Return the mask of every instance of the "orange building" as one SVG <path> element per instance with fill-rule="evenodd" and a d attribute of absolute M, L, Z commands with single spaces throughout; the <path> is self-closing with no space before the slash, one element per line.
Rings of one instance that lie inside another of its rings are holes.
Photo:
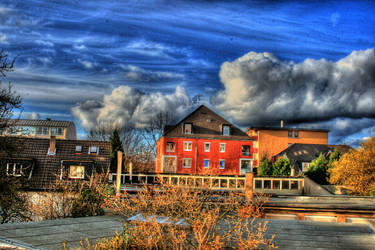
<path fill-rule="evenodd" d="M 287 148 L 291 145 L 295 143 L 304 144 L 328 144 L 328 136 L 329 130 L 321 129 L 293 128 L 285 128 L 282 126 L 280 127 L 250 127 L 247 132 L 249 136 L 255 138 L 254 144 L 255 152 L 256 152 L 254 156 L 258 163 L 263 156 L 267 156 L 270 160 L 272 156 L 276 155 Z"/>

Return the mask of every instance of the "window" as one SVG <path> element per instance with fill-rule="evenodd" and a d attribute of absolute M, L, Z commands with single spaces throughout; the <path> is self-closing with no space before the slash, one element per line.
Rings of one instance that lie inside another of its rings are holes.
<path fill-rule="evenodd" d="M 210 160 L 209 159 L 205 159 L 204 162 L 204 168 L 209 168 L 210 164 Z"/>
<path fill-rule="evenodd" d="M 220 143 L 220 152 L 225 152 L 226 144 L 224 143 Z"/>
<path fill-rule="evenodd" d="M 299 131 L 295 131 L 294 133 L 294 137 L 297 138 L 299 137 Z"/>
<path fill-rule="evenodd" d="M 22 176 L 23 173 L 22 168 L 23 167 L 22 164 L 16 163 L 7 163 L 7 172 L 6 172 L 8 176 Z"/>
<path fill-rule="evenodd" d="M 207 142 L 205 143 L 204 144 L 204 151 L 206 152 L 210 152 L 210 144 L 211 143 Z"/>
<path fill-rule="evenodd" d="M 35 128 L 33 127 L 28 126 L 24 126 L 22 129 L 22 135 L 33 135 L 35 132 Z"/>
<path fill-rule="evenodd" d="M 250 154 L 250 146 L 246 145 L 243 145 L 242 148 L 242 155 L 247 156 L 251 155 Z"/>
<path fill-rule="evenodd" d="M 54 136 L 62 136 L 63 134 L 63 128 L 51 128 L 51 135 Z"/>
<path fill-rule="evenodd" d="M 288 131 L 288 137 L 291 138 L 292 138 L 293 134 L 292 131 Z"/>
<path fill-rule="evenodd" d="M 82 146 L 81 145 L 77 145 L 75 148 L 75 152 L 82 152 Z"/>
<path fill-rule="evenodd" d="M 219 168 L 221 169 L 225 169 L 225 160 L 219 160 Z"/>
<path fill-rule="evenodd" d="M 192 124 L 190 123 L 185 123 L 184 126 L 184 134 L 192 134 Z"/>
<path fill-rule="evenodd" d="M 49 128 L 47 127 L 37 127 L 36 132 L 37 135 L 41 135 L 48 136 L 49 134 Z"/>
<path fill-rule="evenodd" d="M 307 171 L 309 166 L 310 166 L 310 162 L 302 162 L 302 172 L 306 172 Z"/>
<path fill-rule="evenodd" d="M 99 154 L 99 146 L 90 146 L 89 148 L 89 152 L 87 153 L 92 154 Z"/>
<path fill-rule="evenodd" d="M 17 126 L 13 127 L 9 127 L 7 130 L 7 134 L 10 135 L 16 135 L 20 133 L 21 132 L 19 127 Z"/>
<path fill-rule="evenodd" d="M 175 152 L 175 143 L 173 142 L 167 142 L 166 147 L 166 152 Z"/>
<path fill-rule="evenodd" d="M 84 179 L 85 170 L 84 166 L 77 166 L 71 165 L 69 169 L 69 178 L 78 179 Z"/>
<path fill-rule="evenodd" d="M 223 132 L 222 130 L 223 135 L 228 136 L 230 135 L 230 126 L 228 125 L 223 125 Z"/>
<path fill-rule="evenodd" d="M 184 142 L 184 151 L 192 151 L 192 142 Z"/>
<path fill-rule="evenodd" d="M 183 159 L 183 168 L 191 168 L 192 160 L 191 158 L 187 158 Z"/>

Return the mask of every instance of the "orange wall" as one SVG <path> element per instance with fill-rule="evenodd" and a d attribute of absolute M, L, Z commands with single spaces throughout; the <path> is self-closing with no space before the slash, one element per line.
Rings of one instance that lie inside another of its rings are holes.
<path fill-rule="evenodd" d="M 288 137 L 288 130 L 258 130 L 258 142 L 259 154 L 258 159 L 260 160 L 264 155 L 268 155 L 269 158 L 279 153 L 287 148 L 289 144 L 299 143 L 304 144 L 328 144 L 328 132 L 313 131 L 293 130 L 293 137 L 291 138 Z M 299 131 L 299 137 L 297 138 L 294 137 L 294 131 Z M 250 130 L 248 135 L 254 135 L 256 131 Z"/>

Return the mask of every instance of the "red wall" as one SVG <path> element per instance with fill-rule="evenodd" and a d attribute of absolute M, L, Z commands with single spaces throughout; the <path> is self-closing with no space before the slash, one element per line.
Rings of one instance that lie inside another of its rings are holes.
<path fill-rule="evenodd" d="M 224 175 L 239 175 L 239 159 L 253 159 L 254 149 L 251 141 L 220 140 L 204 139 L 171 138 L 167 138 L 161 137 L 157 144 L 157 149 L 156 172 L 161 174 L 163 155 L 170 155 L 177 156 L 177 169 L 176 173 L 183 174 L 201 174 Z M 175 152 L 166 152 L 166 142 L 175 142 Z M 192 158 L 191 168 L 182 168 L 183 158 Z M 250 156 L 242 155 L 242 145 L 250 145 Z M 185 141 L 190 141 L 193 143 L 192 147 L 192 151 L 184 151 L 183 149 Z M 210 152 L 204 152 L 204 142 L 210 142 Z M 225 152 L 219 152 L 220 143 L 226 143 L 226 148 Z M 219 160 L 225 160 L 225 169 L 219 169 Z M 210 166 L 208 169 L 204 167 L 204 159 L 210 159 Z M 253 160 L 253 165 L 256 163 Z M 196 159 L 196 154 L 197 156 L 197 162 Z"/>

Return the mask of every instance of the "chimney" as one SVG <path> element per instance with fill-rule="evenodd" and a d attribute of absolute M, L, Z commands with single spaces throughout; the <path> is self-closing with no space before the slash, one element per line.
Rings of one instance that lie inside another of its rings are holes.
<path fill-rule="evenodd" d="M 49 155 L 53 155 L 55 154 L 56 146 L 56 136 L 51 136 L 50 140 L 50 144 L 48 152 Z"/>
<path fill-rule="evenodd" d="M 285 121 L 281 120 L 281 125 L 280 125 L 282 129 L 284 126 L 284 122 Z"/>

